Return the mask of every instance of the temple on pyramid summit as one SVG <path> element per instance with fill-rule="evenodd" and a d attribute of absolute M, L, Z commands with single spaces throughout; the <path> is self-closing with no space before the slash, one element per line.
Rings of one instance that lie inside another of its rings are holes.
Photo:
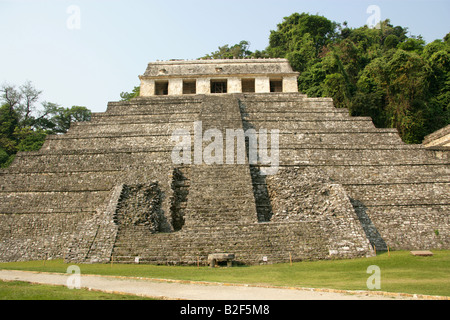
<path fill-rule="evenodd" d="M 93 114 L 90 122 L 73 123 L 67 134 L 49 136 L 40 151 L 19 153 L 10 168 L 0 170 L 0 261 L 60 259 L 76 263 L 141 263 L 175 265 L 206 264 L 211 254 L 225 254 L 238 264 L 282 263 L 292 261 L 369 257 L 382 250 L 450 249 L 450 173 L 448 148 L 437 145 L 406 145 L 395 130 L 376 128 L 369 117 L 350 117 L 348 110 L 335 108 L 331 98 L 310 98 L 298 92 L 298 75 L 285 59 L 236 59 L 232 60 L 179 60 L 150 63 L 141 77 L 141 96 L 130 101 L 110 102 L 106 112 Z"/>

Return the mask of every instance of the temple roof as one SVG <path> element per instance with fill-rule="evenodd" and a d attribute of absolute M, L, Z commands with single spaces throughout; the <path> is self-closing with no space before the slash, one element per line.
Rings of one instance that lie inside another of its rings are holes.
<path fill-rule="evenodd" d="M 236 75 L 234 76 L 255 75 L 298 75 L 298 73 L 293 71 L 287 59 L 224 59 L 222 60 L 177 60 L 153 62 L 149 63 L 145 73 L 141 78 L 167 77 L 220 76 L 222 75 L 227 76 Z"/>

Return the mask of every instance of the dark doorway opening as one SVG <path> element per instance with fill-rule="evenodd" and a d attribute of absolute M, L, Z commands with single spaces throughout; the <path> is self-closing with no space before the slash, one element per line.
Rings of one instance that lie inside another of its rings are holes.
<path fill-rule="evenodd" d="M 196 94 L 196 81 L 194 80 L 192 81 L 188 80 L 184 80 L 183 83 L 183 94 L 187 95 L 192 94 Z"/>
<path fill-rule="evenodd" d="M 270 92 L 274 93 L 279 92 L 283 92 L 283 85 L 282 80 L 270 80 Z"/>
<path fill-rule="evenodd" d="M 224 80 L 211 80 L 211 93 L 215 94 L 218 93 L 227 93 L 227 81 L 226 79 Z"/>
<path fill-rule="evenodd" d="M 245 93 L 254 93 L 255 91 L 255 79 L 242 79 L 242 92 Z"/>
<path fill-rule="evenodd" d="M 168 95 L 168 81 L 158 81 L 156 82 L 155 83 L 155 95 Z"/>

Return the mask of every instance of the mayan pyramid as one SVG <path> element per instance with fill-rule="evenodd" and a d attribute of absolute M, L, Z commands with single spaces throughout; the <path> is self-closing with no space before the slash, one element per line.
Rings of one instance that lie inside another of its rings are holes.
<path fill-rule="evenodd" d="M 448 150 L 403 144 L 396 130 L 375 128 L 370 118 L 349 116 L 348 110 L 335 108 L 330 98 L 309 98 L 297 91 L 297 75 L 285 59 L 247 59 L 243 60 L 170 61 L 150 63 L 141 79 L 141 96 L 128 102 L 110 102 L 106 112 L 93 114 L 91 122 L 74 123 L 67 134 L 48 137 L 40 152 L 19 153 L 10 168 L 0 171 L 0 261 L 59 259 L 80 263 L 109 262 L 135 263 L 137 256 L 140 263 L 165 264 L 204 264 L 211 253 L 234 253 L 236 263 L 252 264 L 323 259 L 365 257 L 374 255 L 375 250 L 450 249 L 449 193 L 450 171 Z M 211 152 L 211 132 L 224 134 L 214 136 L 216 145 L 229 146 L 229 132 L 256 134 L 243 141 L 236 136 L 236 148 Z M 173 160 L 181 141 L 189 141 L 184 144 L 185 162 Z M 216 161 L 201 157 L 209 152 Z M 256 136 L 258 149 L 253 143 Z"/>

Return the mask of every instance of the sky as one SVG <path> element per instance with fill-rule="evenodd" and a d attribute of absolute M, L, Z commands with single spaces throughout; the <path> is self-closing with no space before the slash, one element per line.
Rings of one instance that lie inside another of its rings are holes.
<path fill-rule="evenodd" d="M 220 46 L 227 44 L 233 45 L 245 39 L 251 43 L 250 51 L 262 50 L 267 47 L 270 33 L 286 17 L 296 12 L 318 14 L 338 23 L 348 22 L 349 27 L 356 28 L 371 23 L 378 12 L 381 20 L 389 19 L 394 26 L 407 27 L 411 35 L 422 36 L 427 43 L 442 38 L 450 31 L 450 0 L 328 0 L 322 1 L 300 0 L 192 0 L 188 1 L 174 0 L 157 1 L 131 0 L 0 0 L 0 85 L 5 83 L 19 86 L 30 80 L 36 89 L 43 90 L 41 101 L 53 102 L 65 107 L 84 106 L 95 112 L 105 112 L 108 101 L 120 101 L 120 92 L 129 91 L 140 84 L 138 76 L 144 73 L 148 63 L 153 61 L 175 59 L 196 59 L 214 51 Z M 370 10 L 375 5 L 378 11 Z"/>

